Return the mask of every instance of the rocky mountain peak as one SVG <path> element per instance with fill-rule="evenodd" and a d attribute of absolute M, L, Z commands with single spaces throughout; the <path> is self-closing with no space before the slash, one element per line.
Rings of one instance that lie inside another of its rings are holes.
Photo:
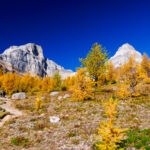
<path fill-rule="evenodd" d="M 13 52 L 16 51 L 25 51 L 23 52 L 28 53 L 32 55 L 40 58 L 44 58 L 42 47 L 33 43 L 29 43 L 24 45 L 18 46 L 12 46 L 9 48 L 5 50 L 3 54 L 8 55 Z"/>
<path fill-rule="evenodd" d="M 126 53 L 131 53 L 132 54 L 136 52 L 135 48 L 131 45 L 127 43 L 125 44 L 124 44 L 120 47 L 119 48 L 117 52 L 115 53 L 118 55 L 124 55 Z"/>
<path fill-rule="evenodd" d="M 135 55 L 135 59 L 137 63 L 140 63 L 142 61 L 142 57 L 141 53 L 136 50 L 135 49 L 133 46 L 127 43 L 125 44 L 124 44 L 120 47 L 119 48 L 115 55 L 112 57 L 110 59 L 114 65 L 116 69 L 117 68 L 121 65 L 122 65 L 127 62 L 128 62 L 130 57 L 133 55 Z"/>
<path fill-rule="evenodd" d="M 67 70 L 65 69 L 61 66 L 56 64 L 55 62 L 44 57 L 42 47 L 33 43 L 29 43 L 24 45 L 18 46 L 12 46 L 4 51 L 0 56 L 0 66 L 4 67 L 7 70 L 11 72 L 15 70 L 18 73 L 22 75 L 28 73 L 29 73 L 34 76 L 35 75 L 37 75 L 41 77 L 48 76 L 53 76 L 53 74 L 57 72 L 58 69 L 60 73 L 60 76 L 61 74 L 62 78 L 66 78 L 66 77 L 74 74 L 71 70 Z"/>

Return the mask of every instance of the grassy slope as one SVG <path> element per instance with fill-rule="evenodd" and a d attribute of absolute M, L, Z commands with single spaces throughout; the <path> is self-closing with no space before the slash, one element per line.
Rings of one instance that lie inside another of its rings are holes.
<path fill-rule="evenodd" d="M 113 93 L 112 89 L 113 85 L 107 86 L 97 93 L 97 100 L 92 100 L 81 102 L 74 102 L 70 100 L 70 98 L 62 100 L 58 100 L 56 95 L 52 97 L 48 94 L 44 94 L 45 100 L 43 100 L 43 108 L 38 112 L 35 111 L 35 96 L 30 96 L 24 100 L 18 100 L 14 101 L 14 105 L 19 109 L 27 113 L 27 115 L 12 120 L 6 123 L 4 127 L 0 129 L 0 149 L 20 149 L 24 147 L 28 149 L 50 149 L 54 150 L 63 149 L 63 147 L 67 147 L 66 149 L 70 147 L 76 147 L 74 146 L 82 147 L 87 150 L 92 148 L 91 147 L 96 140 L 95 135 L 97 132 L 96 128 L 97 128 L 101 120 L 105 120 L 106 116 L 104 110 L 102 106 L 102 101 L 107 101 Z M 138 97 L 132 99 L 130 98 L 124 101 L 120 100 L 118 108 L 118 124 L 122 127 L 130 127 L 144 129 L 150 128 L 150 99 L 149 90 L 145 95 Z M 61 118 L 61 121 L 57 124 L 53 124 L 49 122 L 49 116 L 57 116 Z M 60 95 L 64 95 L 65 93 L 61 91 Z M 18 141 L 23 144 L 17 145 Z M 81 146 L 83 142 L 85 146 Z M 129 145 L 133 146 L 132 144 Z"/>

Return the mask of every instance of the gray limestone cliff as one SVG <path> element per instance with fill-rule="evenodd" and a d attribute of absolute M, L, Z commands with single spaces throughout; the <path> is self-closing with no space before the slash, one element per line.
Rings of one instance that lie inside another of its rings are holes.
<path fill-rule="evenodd" d="M 74 74 L 72 71 L 73 70 L 67 70 L 63 68 L 63 67 L 56 64 L 55 62 L 44 57 L 42 47 L 38 45 L 31 43 L 28 44 L 20 46 L 12 46 L 4 51 L 0 56 L 0 66 L 4 68 L 5 68 L 5 70 L 13 72 L 16 72 L 22 75 L 27 74 L 25 73 L 30 73 L 32 76 L 37 75 L 41 77 L 48 76 L 53 76 L 53 74 L 57 72 L 58 69 L 60 73 L 60 75 L 64 78 L 65 78 Z"/>

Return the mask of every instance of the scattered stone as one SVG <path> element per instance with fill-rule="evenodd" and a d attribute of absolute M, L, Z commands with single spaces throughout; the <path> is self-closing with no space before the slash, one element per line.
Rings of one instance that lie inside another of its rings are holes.
<path fill-rule="evenodd" d="M 61 100 L 63 97 L 62 96 L 58 96 L 58 100 Z"/>
<path fill-rule="evenodd" d="M 123 80 L 120 80 L 119 83 L 123 83 Z"/>
<path fill-rule="evenodd" d="M 50 118 L 50 122 L 53 123 L 58 123 L 60 120 L 60 118 L 55 116 L 51 116 Z"/>
<path fill-rule="evenodd" d="M 50 95 L 53 96 L 58 95 L 60 93 L 57 91 L 53 91 L 55 92 L 51 92 Z"/>
<path fill-rule="evenodd" d="M 19 92 L 21 93 L 16 93 L 12 95 L 12 99 L 25 99 L 26 97 L 26 96 L 25 92 Z"/>
<path fill-rule="evenodd" d="M 41 100 L 45 100 L 45 97 L 41 97 Z"/>
<path fill-rule="evenodd" d="M 113 87 L 113 90 L 116 91 L 117 89 L 117 87 Z"/>
<path fill-rule="evenodd" d="M 71 96 L 69 94 L 65 94 L 63 98 L 66 99 L 64 98 L 69 98 Z"/>
<path fill-rule="evenodd" d="M 40 117 L 44 117 L 46 115 L 44 113 L 40 115 Z"/>

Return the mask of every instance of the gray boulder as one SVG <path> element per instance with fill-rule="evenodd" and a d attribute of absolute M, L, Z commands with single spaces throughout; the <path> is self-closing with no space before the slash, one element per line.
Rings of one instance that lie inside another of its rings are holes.
<path fill-rule="evenodd" d="M 12 99 L 25 99 L 26 97 L 26 96 L 25 92 L 20 92 L 22 93 L 16 93 L 12 95 Z"/>
<path fill-rule="evenodd" d="M 117 87 L 113 87 L 113 90 L 116 91 L 117 89 Z"/>
<path fill-rule="evenodd" d="M 41 97 L 41 100 L 45 100 L 45 97 Z"/>
<path fill-rule="evenodd" d="M 65 98 L 69 98 L 71 96 L 68 94 L 66 94 L 62 97 L 65 99 Z"/>
<path fill-rule="evenodd" d="M 50 96 L 54 96 L 59 94 L 59 92 L 58 91 L 54 91 L 50 93 Z"/>
<path fill-rule="evenodd" d="M 58 123 L 60 120 L 60 118 L 56 116 L 51 116 L 50 118 L 50 122 L 53 123 Z"/>
<path fill-rule="evenodd" d="M 63 97 L 62 96 L 58 96 L 58 100 L 61 100 Z"/>

